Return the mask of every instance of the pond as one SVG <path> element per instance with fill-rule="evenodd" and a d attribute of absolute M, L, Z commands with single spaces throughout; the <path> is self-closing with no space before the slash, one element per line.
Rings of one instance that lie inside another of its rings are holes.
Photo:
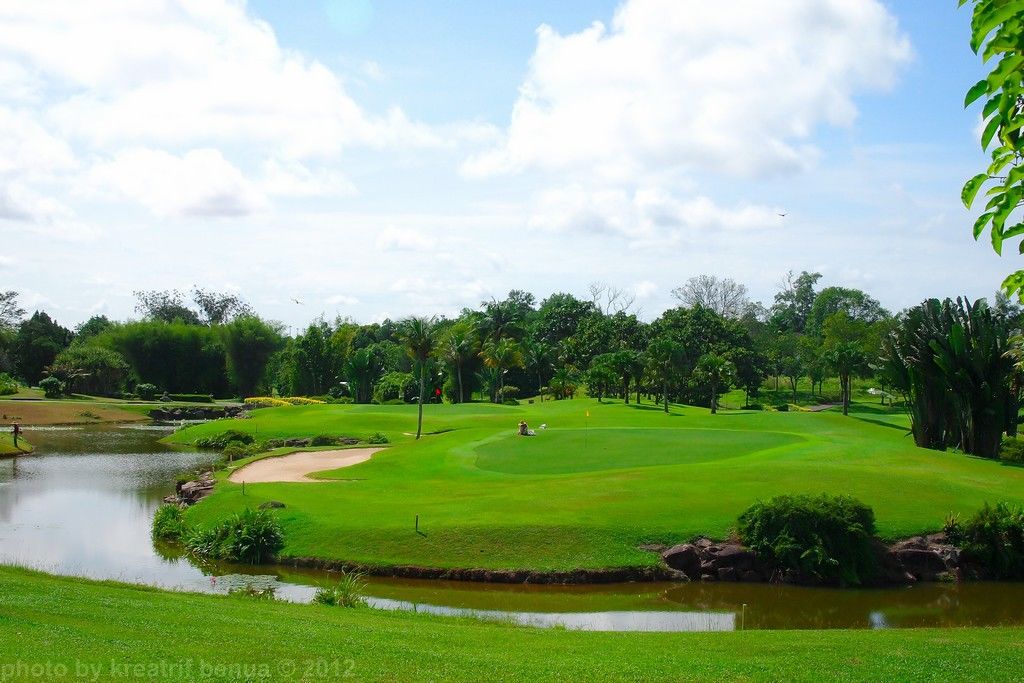
<path fill-rule="evenodd" d="M 310 601 L 317 587 L 336 581 L 336 573 L 280 567 L 202 565 L 171 549 L 154 546 L 149 533 L 151 517 L 179 473 L 212 461 L 212 454 L 167 449 L 157 441 L 171 428 L 154 425 L 29 428 L 25 435 L 37 448 L 35 455 L 0 460 L 0 563 L 17 564 L 55 573 L 147 584 L 172 589 L 222 593 L 246 585 L 271 586 L 279 599 Z M 514 585 L 371 578 L 367 588 L 368 600 L 374 607 L 486 618 L 539 626 L 561 625 L 573 629 L 624 631 L 714 631 L 746 629 L 877 628 L 1024 625 L 1024 584 L 978 583 L 957 585 L 927 584 L 887 590 L 837 590 L 754 584 L 712 583 L 706 584 L 634 583 L 585 586 Z"/>

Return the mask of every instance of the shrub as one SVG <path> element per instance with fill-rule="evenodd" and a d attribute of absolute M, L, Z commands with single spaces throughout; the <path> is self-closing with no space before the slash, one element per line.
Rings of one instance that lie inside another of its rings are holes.
<path fill-rule="evenodd" d="M 278 520 L 269 511 L 246 509 L 213 526 L 193 534 L 188 540 L 187 545 L 192 552 L 203 557 L 252 564 L 259 564 L 272 560 L 284 545 L 283 531 Z"/>
<path fill-rule="evenodd" d="M 204 403 L 214 403 L 213 395 L 207 394 L 187 394 L 178 393 L 174 394 L 165 394 L 170 401 L 181 402 Z"/>
<path fill-rule="evenodd" d="M 6 373 L 0 373 L 0 395 L 9 395 L 17 393 L 19 389 L 17 382 Z"/>
<path fill-rule="evenodd" d="M 142 383 L 135 386 L 135 391 L 142 400 L 150 401 L 155 399 L 159 389 L 154 385 L 149 383 Z"/>
<path fill-rule="evenodd" d="M 801 495 L 797 496 L 779 496 L 752 506 L 740 516 L 738 531 L 743 542 L 754 551 L 803 576 L 825 582 L 858 586 L 877 577 L 878 567 L 872 544 L 875 526 L 872 508 L 850 497 L 822 495 L 817 496 Z"/>
<path fill-rule="evenodd" d="M 315 436 L 310 440 L 310 446 L 328 446 L 339 445 L 342 441 L 341 437 L 323 434 Z"/>
<path fill-rule="evenodd" d="M 1024 464 L 1024 442 L 1016 438 L 1004 438 L 1001 445 L 999 455 L 1000 459 L 1007 462 L 1020 464 Z"/>
<path fill-rule="evenodd" d="M 48 377 L 40 381 L 39 386 L 44 392 L 46 398 L 60 398 L 65 392 L 65 386 L 63 382 L 54 377 Z"/>
<path fill-rule="evenodd" d="M 988 503 L 972 517 L 962 524 L 956 517 L 947 520 L 945 531 L 950 542 L 960 547 L 963 555 L 969 562 L 980 566 L 984 572 L 997 579 L 1024 579 L 1024 509 L 1001 502 L 992 507 Z"/>
<path fill-rule="evenodd" d="M 172 504 L 163 504 L 156 511 L 152 522 L 151 533 L 153 538 L 166 541 L 180 541 L 188 535 L 188 528 L 184 519 L 184 512 L 180 506 Z"/>
<path fill-rule="evenodd" d="M 284 401 L 286 404 L 293 405 L 321 405 L 325 403 L 324 401 L 316 399 L 304 397 L 287 397 L 278 400 Z"/>
<path fill-rule="evenodd" d="M 741 408 L 742 410 L 761 411 L 763 410 L 763 406 L 757 402 L 752 404 L 746 405 Z"/>
<path fill-rule="evenodd" d="M 292 405 L 285 400 L 269 397 L 250 397 L 244 399 L 243 403 L 252 408 L 286 407 Z"/>
<path fill-rule="evenodd" d="M 354 400 L 352 397 L 344 396 L 333 399 L 333 403 L 338 404 L 353 404 Z"/>
<path fill-rule="evenodd" d="M 313 598 L 313 603 L 328 606 L 355 607 L 363 606 L 367 603 L 363 595 L 365 587 L 364 575 L 360 572 L 344 572 L 336 585 L 320 587 L 316 592 Z"/>
<path fill-rule="evenodd" d="M 75 344 L 57 354 L 49 369 L 50 374 L 65 381 L 70 393 L 76 393 L 106 396 L 114 396 L 120 393 L 130 372 L 129 366 L 121 354 L 111 349 L 89 344 Z"/>
<path fill-rule="evenodd" d="M 259 453 L 260 449 L 257 445 L 253 444 L 246 445 L 236 441 L 231 441 L 223 448 L 223 456 L 230 462 L 255 455 Z"/>
<path fill-rule="evenodd" d="M 775 406 L 775 410 L 781 412 L 788 412 L 790 407 L 788 403 L 782 403 L 784 404 L 779 404 Z"/>
<path fill-rule="evenodd" d="M 376 432 L 369 436 L 366 441 L 369 444 L 389 444 L 389 439 L 387 435 L 381 432 Z"/>
<path fill-rule="evenodd" d="M 255 440 L 252 434 L 232 429 L 217 435 L 202 438 L 195 440 L 195 446 L 199 448 L 218 450 L 222 451 L 233 443 L 240 446 L 247 446 L 253 444 Z"/>

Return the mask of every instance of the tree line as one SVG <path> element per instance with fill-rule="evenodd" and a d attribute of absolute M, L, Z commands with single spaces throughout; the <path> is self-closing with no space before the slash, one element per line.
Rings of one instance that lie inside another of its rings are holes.
<path fill-rule="evenodd" d="M 99 315 L 70 331 L 39 310 L 26 320 L 13 291 L 0 298 L 0 369 L 34 385 L 46 377 L 57 378 L 68 392 L 117 396 L 147 384 L 161 392 L 243 396 L 263 394 L 318 396 L 356 403 L 514 401 L 527 396 L 545 400 L 571 399 L 582 389 L 600 401 L 613 397 L 626 402 L 685 403 L 717 410 L 723 393 L 741 388 L 746 406 L 755 405 L 767 382 L 796 399 L 823 400 L 825 380 L 837 379 L 843 412 L 848 412 L 855 378 L 872 378 L 882 393 L 907 404 L 919 445 L 939 448 L 958 446 L 969 452 L 990 453 L 1003 431 L 1014 433 L 1021 386 L 1012 353 L 1022 310 L 1001 295 L 994 302 L 929 302 L 895 315 L 863 290 L 832 286 L 819 288 L 820 273 L 788 273 L 768 306 L 752 301 L 744 285 L 711 275 L 696 276 L 672 291 L 679 304 L 648 323 L 638 316 L 632 299 L 616 288 L 593 284 L 587 298 L 557 292 L 538 302 L 531 293 L 516 289 L 451 318 L 436 316 L 362 324 L 343 318 L 314 320 L 298 334 L 286 335 L 281 324 L 261 318 L 235 295 L 194 289 L 189 297 L 179 292 L 136 292 L 138 320 L 115 322 Z"/>

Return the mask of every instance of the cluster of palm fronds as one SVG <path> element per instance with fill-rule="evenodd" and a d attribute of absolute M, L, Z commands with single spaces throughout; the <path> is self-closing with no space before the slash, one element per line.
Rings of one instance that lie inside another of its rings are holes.
<path fill-rule="evenodd" d="M 1015 433 L 1020 400 L 1020 376 L 1010 323 L 1005 316 L 991 308 L 984 299 L 971 303 L 959 297 L 956 301 L 931 299 L 905 313 L 900 324 L 883 344 L 882 368 L 892 385 L 906 397 L 915 441 L 918 446 L 941 450 L 956 446 L 966 453 L 986 457 L 997 457 L 1003 432 Z"/>

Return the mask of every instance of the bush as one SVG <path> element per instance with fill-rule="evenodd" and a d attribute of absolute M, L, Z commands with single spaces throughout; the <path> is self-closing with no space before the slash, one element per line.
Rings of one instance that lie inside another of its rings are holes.
<path fill-rule="evenodd" d="M 381 432 L 376 432 L 369 436 L 366 441 L 369 444 L 377 445 L 382 444 L 389 444 L 389 439 L 387 435 Z"/>
<path fill-rule="evenodd" d="M 789 404 L 785 403 L 781 404 L 779 404 L 775 406 L 775 410 L 779 412 L 788 412 L 790 408 Z"/>
<path fill-rule="evenodd" d="M 875 530 L 874 515 L 870 507 L 850 497 L 822 495 L 778 496 L 766 502 L 758 502 L 740 516 L 738 532 L 743 542 L 754 551 L 776 562 L 782 567 L 796 572 L 805 578 L 812 578 L 822 582 L 857 585 L 876 579 L 879 569 L 872 545 Z"/>
<path fill-rule="evenodd" d="M 365 588 L 364 575 L 359 572 L 345 572 L 337 584 L 319 588 L 313 598 L 313 603 L 328 606 L 355 607 L 365 606 L 366 601 L 362 594 Z"/>
<path fill-rule="evenodd" d="M 0 395 L 9 395 L 17 393 L 19 389 L 17 382 L 6 373 L 0 373 Z"/>
<path fill-rule="evenodd" d="M 212 395 L 208 394 L 184 394 L 179 393 L 175 394 L 166 394 L 168 400 L 176 402 L 209 403 L 214 403 L 214 399 Z"/>
<path fill-rule="evenodd" d="M 136 385 L 135 390 L 141 400 L 150 401 L 155 399 L 159 389 L 154 385 L 149 383 L 143 383 Z"/>
<path fill-rule="evenodd" d="M 69 393 L 75 393 L 105 396 L 115 396 L 120 393 L 130 372 L 129 366 L 121 354 L 111 349 L 89 344 L 75 344 L 57 354 L 50 366 L 49 374 L 65 381 Z"/>
<path fill-rule="evenodd" d="M 65 393 L 65 386 L 63 382 L 54 377 L 48 377 L 40 381 L 39 386 L 44 391 L 45 397 L 54 399 L 59 398 Z"/>
<path fill-rule="evenodd" d="M 970 563 L 980 566 L 985 573 L 996 579 L 1024 579 L 1024 509 L 1001 502 L 992 507 L 988 503 L 964 524 L 955 518 L 947 521 L 945 530 L 949 541 L 960 548 L 963 555 Z"/>
<path fill-rule="evenodd" d="M 167 541 L 180 541 L 188 535 L 188 528 L 185 522 L 182 508 L 174 504 L 163 504 L 155 512 L 151 528 L 152 538 Z"/>
<path fill-rule="evenodd" d="M 242 446 L 247 446 L 252 444 L 256 441 L 251 434 L 237 430 L 228 430 L 220 434 L 208 437 L 200 438 L 195 441 L 195 446 L 199 448 L 217 450 L 222 451 L 231 444 Z"/>
<path fill-rule="evenodd" d="M 248 509 L 236 514 L 216 525 L 193 534 L 188 540 L 187 544 L 190 550 L 197 555 L 208 558 L 253 564 L 259 564 L 272 560 L 284 545 L 283 531 L 278 520 L 269 511 Z"/>
<path fill-rule="evenodd" d="M 316 399 L 303 397 L 285 397 L 287 398 L 278 399 L 290 405 L 321 405 L 325 403 L 324 401 Z"/>
<path fill-rule="evenodd" d="M 741 408 L 742 410 L 761 411 L 763 410 L 763 406 L 757 402 L 752 404 L 746 405 Z M 788 405 L 787 408 L 788 410 Z"/>
<path fill-rule="evenodd" d="M 284 400 L 270 397 L 250 397 L 244 399 L 243 403 L 252 408 L 286 407 L 290 406 L 291 404 Z"/>
<path fill-rule="evenodd" d="M 1016 438 L 1004 438 L 1001 445 L 999 455 L 1000 459 L 1006 462 L 1020 464 L 1024 464 L 1024 442 Z"/>
<path fill-rule="evenodd" d="M 231 441 L 223 448 L 223 456 L 230 462 L 252 456 L 259 453 L 260 449 L 257 445 L 253 444 L 246 445 L 236 441 Z"/>

